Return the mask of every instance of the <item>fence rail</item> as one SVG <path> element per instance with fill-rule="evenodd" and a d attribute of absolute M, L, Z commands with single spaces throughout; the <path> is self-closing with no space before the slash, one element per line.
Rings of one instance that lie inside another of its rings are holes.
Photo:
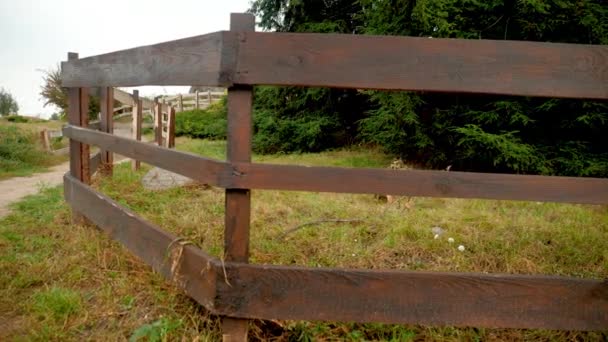
<path fill-rule="evenodd" d="M 71 140 L 71 173 L 65 177 L 65 195 L 78 220 L 80 215 L 92 221 L 215 314 L 224 315 L 224 340 L 246 340 L 248 318 L 327 320 L 513 328 L 600 330 L 608 328 L 608 280 L 542 276 L 396 271 L 382 271 L 249 265 L 250 189 L 265 189 L 369 193 L 467 198 L 482 198 L 601 204 L 608 204 L 608 179 L 490 174 L 437 171 L 406 171 L 272 165 L 251 163 L 252 105 L 252 84 L 266 84 L 464 92 L 608 99 L 608 46 L 597 46 L 515 42 L 342 35 L 254 33 L 253 16 L 236 14 L 231 17 L 232 30 L 82 59 L 74 57 L 62 64 L 64 84 L 70 88 L 70 124 L 63 131 Z M 228 86 L 228 160 L 219 161 L 86 129 L 87 87 L 141 85 L 145 84 Z M 189 245 L 178 260 L 167 260 L 166 253 L 177 239 L 88 186 L 89 169 L 96 165 L 87 157 L 90 144 L 226 189 L 224 260 L 220 261 Z"/>

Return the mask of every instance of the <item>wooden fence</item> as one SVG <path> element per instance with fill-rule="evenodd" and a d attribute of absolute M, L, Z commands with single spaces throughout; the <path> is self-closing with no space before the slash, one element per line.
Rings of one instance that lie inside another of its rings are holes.
<path fill-rule="evenodd" d="M 251 162 L 252 118 L 252 86 L 256 84 L 480 93 L 598 99 L 608 99 L 608 46 L 577 45 L 505 41 L 412 38 L 408 37 L 254 32 L 254 17 L 246 14 L 232 14 L 231 30 L 80 59 L 73 55 L 62 66 L 62 81 L 70 90 L 70 125 L 63 130 L 71 140 L 71 172 L 65 176 L 65 198 L 72 206 L 76 220 L 84 216 L 185 291 L 214 314 L 223 315 L 224 340 L 246 340 L 248 319 L 318 320 L 512 328 L 599 330 L 608 328 L 608 280 L 545 276 L 289 267 L 248 264 L 251 201 L 249 189 L 264 189 L 353 193 L 378 193 L 399 195 L 608 204 L 608 179 L 410 170 L 360 169 L 259 164 Z M 220 161 L 142 143 L 86 128 L 86 87 L 148 85 L 203 85 L 228 87 L 228 134 L 227 161 Z M 90 144 L 226 189 L 224 260 L 215 259 L 192 245 L 180 246 L 177 238 L 88 186 Z M 183 248 L 182 253 L 171 253 L 173 248 Z"/>
<path fill-rule="evenodd" d="M 224 92 L 213 92 L 209 90 L 205 92 L 194 91 L 194 93 L 180 94 L 168 96 L 161 96 L 158 101 L 163 101 L 175 108 L 177 112 L 187 111 L 185 110 L 203 109 L 207 107 L 213 103 L 219 101 L 222 97 L 226 95 Z"/>

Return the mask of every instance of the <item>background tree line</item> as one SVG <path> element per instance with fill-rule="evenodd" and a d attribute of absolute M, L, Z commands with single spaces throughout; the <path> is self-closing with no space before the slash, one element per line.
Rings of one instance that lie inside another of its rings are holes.
<path fill-rule="evenodd" d="M 272 87 L 255 87 L 254 148 L 261 153 L 304 151 L 316 151 L 356 144 L 374 144 L 417 165 L 434 168 L 444 168 L 452 164 L 452 170 L 469 170 L 553 175 L 608 176 L 608 102 L 542 98 L 454 94 L 344 90 L 321 88 Z M 589 44 L 608 44 L 608 4 L 601 0 L 489 0 L 485 1 L 469 0 L 255 0 L 251 9 L 265 30 L 276 31 L 418 36 L 444 38 L 519 40 Z"/>

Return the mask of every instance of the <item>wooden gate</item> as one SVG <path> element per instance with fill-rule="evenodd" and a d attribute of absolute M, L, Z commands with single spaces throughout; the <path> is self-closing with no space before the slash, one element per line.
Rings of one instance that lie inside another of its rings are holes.
<path fill-rule="evenodd" d="M 597 204 L 608 204 L 608 179 L 409 170 L 359 169 L 258 164 L 251 162 L 252 115 L 252 88 L 253 84 L 478 93 L 597 99 L 608 99 L 608 46 L 577 45 L 506 41 L 439 39 L 331 34 L 255 33 L 253 15 L 232 14 L 230 30 L 80 59 L 74 53 L 62 66 L 63 85 L 69 88 L 69 125 L 63 131 L 71 140 L 71 172 L 65 176 L 65 199 L 71 204 L 76 219 L 84 217 L 104 230 L 156 270 L 182 287 L 189 295 L 213 313 L 225 316 L 223 326 L 225 340 L 245 340 L 248 318 L 318 320 L 514 328 L 595 330 L 608 329 L 608 280 L 544 276 L 366 270 L 249 265 L 250 189 L 287 190 L 538 201 Z M 228 87 L 228 160 L 219 161 L 130 140 L 86 128 L 87 87 L 192 84 Z M 179 238 L 144 220 L 87 185 L 89 171 L 89 144 L 181 174 L 207 184 L 225 188 L 225 259 L 219 260 L 191 245 L 179 245 Z M 180 247 L 181 253 L 170 253 Z"/>

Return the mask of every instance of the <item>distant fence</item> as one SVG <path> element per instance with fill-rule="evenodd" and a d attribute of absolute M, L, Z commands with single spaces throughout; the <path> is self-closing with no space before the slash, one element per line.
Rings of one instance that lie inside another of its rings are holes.
<path fill-rule="evenodd" d="M 224 92 L 213 92 L 209 90 L 208 91 L 202 92 L 197 91 L 193 93 L 181 94 L 160 97 L 158 101 L 164 101 L 168 104 L 174 107 L 178 113 L 184 111 L 198 109 L 203 109 L 207 107 L 213 103 L 218 101 L 227 94 Z"/>
<path fill-rule="evenodd" d="M 104 123 L 107 132 L 113 132 L 114 121 L 124 117 L 132 117 L 132 124 L 131 126 L 132 138 L 138 141 L 141 140 L 143 126 L 143 114 L 145 113 L 153 117 L 154 141 L 160 146 L 171 148 L 175 146 L 175 108 L 170 104 L 160 103 L 155 100 L 140 97 L 138 91 L 134 89 L 133 94 L 117 89 L 112 88 L 111 91 L 111 99 L 105 99 L 111 102 L 105 105 L 112 107 L 112 114 L 110 121 Z M 43 149 L 54 154 L 65 154 L 69 153 L 69 148 L 64 148 L 53 150 L 52 145 L 52 139 L 63 137 L 63 130 L 50 130 L 44 129 L 40 131 L 40 138 Z M 88 127 L 94 129 L 99 130 L 102 124 L 102 114 L 101 112 L 99 121 L 88 122 Z M 138 169 L 140 164 L 138 160 L 133 160 L 133 169 Z M 123 104 L 118 107 L 114 107 L 115 101 Z M 95 92 L 100 92 L 96 88 Z"/>
<path fill-rule="evenodd" d="M 71 53 L 62 66 L 62 78 L 70 93 L 70 124 L 63 131 L 71 140 L 71 172 L 65 176 L 65 198 L 72 206 L 76 221 L 83 215 L 108 233 L 214 314 L 223 315 L 224 340 L 246 340 L 248 319 L 326 320 L 508 328 L 597 330 L 608 329 L 608 280 L 545 276 L 346 269 L 249 265 L 250 189 L 260 189 L 352 193 L 378 193 L 396 195 L 538 201 L 595 204 L 608 204 L 608 179 L 411 170 L 359 169 L 260 164 L 251 162 L 252 120 L 252 86 L 258 84 L 504 94 L 510 95 L 608 99 L 608 46 L 597 46 L 523 42 L 329 34 L 255 33 L 253 16 L 235 13 L 231 19 L 231 30 L 81 59 Z M 215 160 L 86 129 L 86 86 L 163 85 L 203 85 L 228 87 L 228 130 L 227 161 Z M 143 219 L 89 186 L 89 143 L 225 189 L 224 259 L 213 258 L 194 246 L 178 244 L 178 237 Z"/>

